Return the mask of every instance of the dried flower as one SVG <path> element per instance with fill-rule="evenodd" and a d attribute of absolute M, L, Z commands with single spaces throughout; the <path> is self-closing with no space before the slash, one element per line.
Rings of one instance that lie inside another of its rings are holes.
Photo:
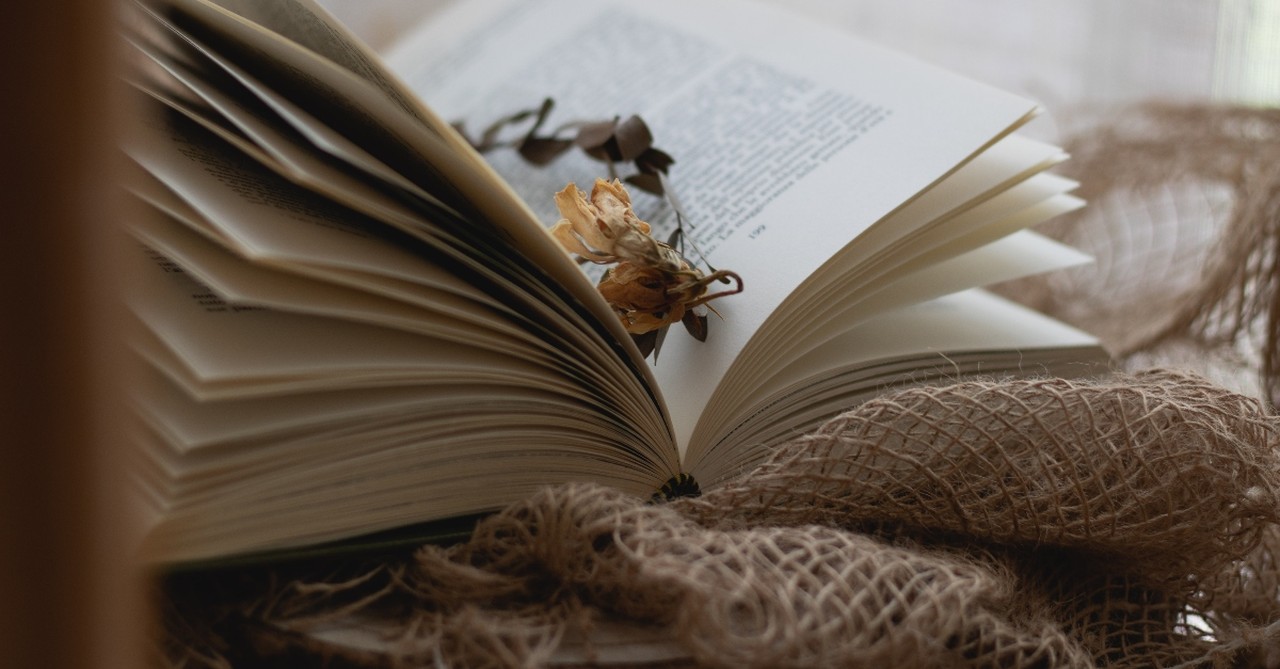
<path fill-rule="evenodd" d="M 563 217 L 550 231 L 566 250 L 594 263 L 603 264 L 618 263 L 604 274 L 597 288 L 644 352 L 657 351 L 666 327 L 676 322 L 682 322 L 689 333 L 704 342 L 707 335 L 707 318 L 693 310 L 716 298 L 742 292 L 742 278 L 730 271 L 718 269 L 707 275 L 671 246 L 650 237 L 650 226 L 634 214 L 629 196 L 621 182 L 597 179 L 589 199 L 572 183 L 556 195 L 555 201 Z M 708 288 L 713 282 L 736 283 L 732 289 L 709 294 Z"/>
<path fill-rule="evenodd" d="M 675 161 L 670 155 L 653 146 L 653 135 L 645 122 L 637 116 L 599 121 L 570 121 L 545 134 L 542 130 L 554 107 L 554 101 L 547 97 L 538 107 L 517 111 L 490 124 L 477 139 L 468 136 L 462 123 L 454 126 L 480 153 L 511 147 L 531 165 L 547 165 L 575 146 L 592 158 L 605 162 L 612 181 L 597 179 L 589 199 L 572 183 L 555 196 L 562 218 L 550 231 L 564 248 L 585 260 L 599 264 L 618 264 L 605 273 L 598 287 L 644 354 L 657 356 L 668 326 L 679 320 L 699 342 L 707 339 L 708 319 L 700 308 L 712 299 L 742 292 L 742 280 L 735 272 L 714 269 L 704 261 L 711 274 L 704 273 L 683 255 L 685 241 L 701 257 L 692 239 L 685 238 L 683 213 L 666 175 Z M 631 163 L 636 171 L 625 177 L 626 183 L 668 201 L 676 217 L 676 228 L 665 244 L 650 237 L 650 226 L 634 214 L 628 193 L 618 179 L 618 163 Z M 505 129 L 529 122 L 529 127 L 517 137 L 504 139 Z M 708 294 L 708 287 L 715 282 L 737 284 L 731 289 Z"/>
<path fill-rule="evenodd" d="M 551 229 L 552 233 L 567 250 L 593 262 L 602 264 L 623 261 L 632 261 L 676 271 L 680 268 L 681 258 L 675 250 L 650 237 L 650 226 L 636 216 L 632 210 L 629 195 L 620 182 L 597 179 L 591 193 L 590 200 L 572 183 L 555 195 L 555 202 L 563 218 Z"/>

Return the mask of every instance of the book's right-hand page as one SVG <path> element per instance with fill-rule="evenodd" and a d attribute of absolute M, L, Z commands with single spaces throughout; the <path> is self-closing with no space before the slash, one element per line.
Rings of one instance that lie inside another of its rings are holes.
<path fill-rule="evenodd" d="M 472 130 L 552 96 L 558 105 L 546 128 L 568 121 L 640 114 L 654 131 L 655 145 L 676 157 L 669 177 L 689 217 L 689 232 L 710 264 L 742 274 L 745 293 L 715 302 L 708 341 L 702 344 L 676 331 L 667 337 L 655 370 L 683 448 L 720 379 L 761 324 L 795 288 L 859 234 L 959 166 L 1035 112 L 1031 102 L 939 70 L 766 6 L 736 1 L 462 3 L 407 36 L 388 57 L 391 64 L 417 94 L 446 118 L 464 120 Z M 487 157 L 548 225 L 559 219 L 551 196 L 571 180 L 583 186 L 608 173 L 605 166 L 575 154 L 544 168 L 531 167 L 508 150 Z M 655 237 L 665 238 L 674 218 L 661 201 L 636 196 L 638 213 L 655 225 Z"/>

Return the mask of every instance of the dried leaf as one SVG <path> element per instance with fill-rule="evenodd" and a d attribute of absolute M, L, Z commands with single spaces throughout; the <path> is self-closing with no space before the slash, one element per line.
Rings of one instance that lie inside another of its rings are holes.
<path fill-rule="evenodd" d="M 664 195 L 664 191 L 662 181 L 656 175 L 644 173 L 631 175 L 625 178 L 625 182 L 641 190 L 660 197 Z"/>
<path fill-rule="evenodd" d="M 545 122 L 554 105 L 554 100 L 551 98 L 545 98 L 537 111 L 537 116 L 533 124 L 521 142 L 522 145 L 535 139 L 537 132 Z"/>
<path fill-rule="evenodd" d="M 670 326 L 666 326 L 653 331 L 655 338 L 653 349 L 654 363 L 656 364 L 662 345 L 665 339 Z"/>
<path fill-rule="evenodd" d="M 577 136 L 574 141 L 581 148 L 590 155 L 601 160 L 608 160 L 609 156 L 604 147 L 612 139 L 617 122 L 616 118 L 612 120 L 584 123 L 579 127 Z"/>
<path fill-rule="evenodd" d="M 656 148 L 650 147 L 640 155 L 633 160 L 639 172 L 646 174 L 666 173 L 675 161 L 669 154 Z"/>
<path fill-rule="evenodd" d="M 709 328 L 709 324 L 708 317 L 704 314 L 700 315 L 691 309 L 686 311 L 682 319 L 682 322 L 687 332 L 700 342 L 705 342 L 708 336 Z"/>
<path fill-rule="evenodd" d="M 613 133 L 613 137 L 617 150 L 616 160 L 627 161 L 634 161 L 652 147 L 653 137 L 646 123 L 637 116 L 633 115 L 624 121 L 617 123 Z"/>
<path fill-rule="evenodd" d="M 526 160 L 534 165 L 541 166 L 549 164 L 573 146 L 573 142 L 569 140 L 546 138 L 529 138 L 522 142 L 518 149 L 519 154 Z"/>
<path fill-rule="evenodd" d="M 479 151 L 485 152 L 504 145 L 511 145 L 521 149 L 529 142 L 541 139 L 537 135 L 538 131 L 545 122 L 554 106 L 554 100 L 546 97 L 538 108 L 521 110 L 495 120 L 481 134 L 479 140 L 472 140 L 466 132 L 464 123 L 456 122 L 451 125 Z M 534 121 L 521 140 L 505 143 L 499 141 L 500 134 L 509 126 L 523 122 L 532 117 Z M 542 155 L 539 151 L 533 155 Z"/>
<path fill-rule="evenodd" d="M 642 357 L 647 357 L 656 350 L 658 333 L 666 328 L 659 330 L 654 330 L 640 334 L 632 334 L 631 338 L 640 350 Z"/>
<path fill-rule="evenodd" d="M 484 130 L 479 141 L 472 144 L 479 151 L 489 150 L 499 145 L 498 136 L 507 126 L 524 121 L 538 112 L 533 109 L 519 111 L 495 121 Z"/>
<path fill-rule="evenodd" d="M 683 229 L 681 226 L 677 226 L 671 233 L 666 241 L 669 246 L 679 249 L 680 248 L 683 235 Z"/>

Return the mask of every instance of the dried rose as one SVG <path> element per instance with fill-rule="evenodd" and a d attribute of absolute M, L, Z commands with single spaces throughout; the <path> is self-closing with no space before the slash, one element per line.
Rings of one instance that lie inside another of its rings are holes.
<path fill-rule="evenodd" d="M 552 233 L 565 249 L 597 264 L 619 263 L 602 277 L 597 288 L 619 317 L 629 333 L 638 338 L 679 321 L 700 341 L 706 339 L 706 318 L 691 311 L 717 297 L 742 292 L 742 281 L 734 272 L 719 270 L 706 275 L 671 246 L 651 238 L 649 225 L 633 213 L 629 196 L 620 182 L 597 179 L 589 201 L 573 183 L 556 195 L 556 202 L 563 219 L 552 228 Z M 708 294 L 709 285 L 718 281 L 726 283 L 736 282 L 734 289 Z"/>
<path fill-rule="evenodd" d="M 679 270 L 681 259 L 678 253 L 649 236 L 650 226 L 636 216 L 632 210 L 629 195 L 620 182 L 596 179 L 589 201 L 572 182 L 554 197 L 562 218 L 550 231 L 566 249 L 590 261 L 602 264 L 628 260 L 664 267 L 672 271 Z"/>

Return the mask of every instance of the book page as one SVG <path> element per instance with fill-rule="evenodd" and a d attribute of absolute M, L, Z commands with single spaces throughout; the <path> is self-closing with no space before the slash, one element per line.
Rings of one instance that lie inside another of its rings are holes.
<path fill-rule="evenodd" d="M 723 383 L 731 383 L 729 377 L 755 373 L 760 366 L 780 363 L 781 353 L 788 347 L 800 344 L 815 328 L 839 320 L 848 326 L 878 313 L 868 305 L 859 305 L 855 314 L 850 312 L 871 291 L 895 290 L 894 281 L 1009 234 L 1079 206 L 1079 200 L 1062 195 L 1076 186 L 1076 182 L 1049 174 L 1028 175 L 1028 167 L 1054 163 L 1061 150 L 1010 135 L 910 202 L 875 224 L 816 271 L 768 318 L 740 355 Z M 998 281 L 975 276 L 972 283 L 956 284 L 954 291 Z M 1063 198 L 1054 206 L 1044 206 L 1056 198 Z"/>
<path fill-rule="evenodd" d="M 373 84 L 400 107 L 426 124 L 430 123 L 429 117 L 421 112 L 421 108 L 394 78 L 388 76 L 375 55 L 322 7 L 311 0 L 273 0 L 267 3 L 256 0 L 214 0 L 216 4 L 287 38 L 332 61 Z"/>
<path fill-rule="evenodd" d="M 407 331 L 496 351 L 522 351 L 525 356 L 552 369 L 558 369 L 552 349 L 526 331 L 512 326 L 495 312 L 453 294 L 418 284 L 406 286 L 405 292 L 416 296 L 415 302 L 393 299 L 336 283 L 326 283 L 314 277 L 247 262 L 158 210 L 140 207 L 141 211 L 129 229 L 132 234 L 148 246 L 176 262 L 200 281 L 232 303 L 330 317 Z M 319 271 L 314 275 L 325 276 L 327 272 Z"/>
<path fill-rule="evenodd" d="M 728 377 L 711 402 L 697 428 L 696 444 L 715 444 L 745 418 L 760 411 L 762 399 L 802 382 L 797 373 L 820 374 L 820 366 L 802 362 L 813 358 L 815 352 L 846 336 L 851 330 L 889 332 L 869 325 L 885 318 L 893 320 L 901 317 L 891 312 L 984 284 L 1000 282 L 1087 263 L 1093 259 L 1078 251 L 1030 231 L 1022 230 L 962 255 L 931 265 L 926 270 L 912 273 L 897 281 L 890 289 L 862 291 L 852 306 L 832 304 L 834 315 L 814 323 L 783 349 L 761 357 L 759 363 L 750 366 L 742 373 Z M 948 339 L 949 327 L 931 334 L 930 347 L 919 351 L 964 350 L 972 345 L 963 335 Z M 988 343 L 996 350 L 1001 344 L 1014 343 L 1024 347 L 1035 341 L 1008 336 L 998 331 L 988 336 Z M 910 332 L 890 336 L 894 342 L 910 347 L 919 343 Z M 993 330 L 1021 327 L 1017 318 L 1010 322 L 992 324 Z M 859 318 L 856 312 L 866 310 L 878 315 L 874 318 Z M 819 360 L 839 366 L 834 360 L 819 356 Z M 894 349 L 891 354 L 900 358 L 905 352 Z M 860 343 L 858 354 L 869 349 L 867 345 Z M 696 460 L 698 453 L 691 451 L 691 460 Z M 1058 342 L 1046 341 L 1044 345 L 1053 346 Z"/>
<path fill-rule="evenodd" d="M 138 123 L 125 151 L 189 205 L 216 225 L 226 240 L 253 258 L 298 258 L 337 262 L 349 269 L 374 272 L 397 279 L 430 285 L 481 301 L 488 299 L 476 287 L 411 250 L 388 244 L 378 235 L 379 223 L 340 206 L 331 201 L 295 187 L 249 159 L 223 147 L 169 117 L 155 116 Z"/>
<path fill-rule="evenodd" d="M 906 383 L 953 382 L 973 373 L 994 376 L 1048 374 L 1063 375 L 1096 373 L 1107 366 L 1107 357 L 1094 337 L 1022 306 L 981 290 L 974 289 L 903 307 L 841 333 L 778 372 L 766 389 L 751 398 L 756 416 L 744 422 L 730 422 L 709 439 L 712 443 L 700 460 L 694 476 L 717 481 L 763 456 L 771 443 L 816 427 L 816 423 L 890 388 Z"/>
<path fill-rule="evenodd" d="M 1057 192 L 1055 184 L 1068 185 L 1070 181 L 1039 175 L 962 214 L 953 223 L 966 233 L 941 242 L 924 239 L 910 240 L 895 262 L 881 262 L 835 275 L 822 284 L 808 285 L 781 307 L 742 352 L 708 405 L 707 413 L 732 409 L 737 389 L 756 387 L 772 368 L 788 365 L 793 358 L 816 345 L 822 332 L 834 333 L 870 319 L 887 310 L 944 294 L 1060 269 L 1087 261 L 1087 256 L 1028 232 L 1024 229 L 1082 206 L 1080 199 Z M 840 255 L 832 265 L 842 265 L 848 260 Z M 1037 240 L 1030 248 L 1021 240 Z M 920 285 L 932 286 L 922 293 Z M 953 267 L 967 268 L 958 274 Z M 896 223 L 897 213 L 889 219 Z"/>
<path fill-rule="evenodd" d="M 345 429 L 376 416 L 439 413 L 439 407 L 452 403 L 454 411 L 459 401 L 471 406 L 480 406 L 487 402 L 510 405 L 519 402 L 529 405 L 541 400 L 543 411 L 552 415 L 564 413 L 564 404 L 556 393 L 508 385 L 462 384 L 426 386 L 396 386 L 351 389 L 203 402 L 195 401 L 174 381 L 148 366 L 141 366 L 146 385 L 157 389 L 139 400 L 144 415 L 153 429 L 164 436 L 170 448 L 185 455 L 211 451 L 224 452 L 251 443 L 254 453 L 272 447 L 268 440 L 295 436 L 300 433 Z M 193 456 L 171 463 L 170 468 L 193 467 L 204 463 L 203 456 Z M 222 466 L 229 464 L 226 458 L 216 455 L 208 463 Z"/>
<path fill-rule="evenodd" d="M 662 448 L 665 429 L 641 390 L 620 374 L 618 359 L 599 349 L 583 330 L 566 325 L 554 305 L 521 292 L 531 284 L 502 281 L 499 272 L 515 271 L 510 267 L 474 266 L 476 273 L 488 278 L 492 296 L 470 283 L 464 267 L 436 265 L 444 248 L 411 250 L 404 243 L 388 244 L 374 224 L 294 186 L 193 130 L 181 132 L 161 119 L 141 124 L 127 150 L 204 221 L 193 226 L 197 231 L 213 225 L 219 232 L 209 237 L 227 241 L 228 248 L 247 258 L 316 279 L 361 289 L 427 310 L 412 321 L 403 311 L 375 313 L 369 309 L 380 300 L 348 305 L 352 320 L 386 323 L 385 317 L 395 318 L 397 327 L 432 328 L 447 342 L 476 346 L 495 341 L 493 336 L 465 337 L 465 327 L 492 327 L 496 334 L 510 333 L 509 324 L 521 327 L 519 346 L 499 347 L 498 353 L 541 362 L 551 377 L 576 376 L 580 383 L 614 402 L 614 408 L 601 415 L 620 414 L 634 421 L 654 448 Z M 304 387 L 324 382 L 323 378 L 294 380 L 271 383 L 271 388 Z M 468 321 L 451 328 L 444 318 L 424 323 L 434 313 L 453 307 L 452 317 Z M 330 363 L 324 354 L 314 352 L 317 369 Z M 301 366 L 306 348 L 290 351 Z M 435 292 L 446 293 L 439 303 L 430 299 Z M 251 365 L 237 368 L 252 379 Z M 336 305 L 327 305 L 327 315 L 334 316 Z M 229 371 L 222 377 L 232 384 L 234 375 Z M 305 299 L 295 306 L 305 311 Z"/>
<path fill-rule="evenodd" d="M 218 113 L 201 115 L 207 120 L 227 122 L 283 166 L 301 182 L 346 201 L 355 198 L 376 202 L 376 191 L 371 186 L 356 179 L 348 168 L 355 167 L 366 174 L 440 207 L 435 198 L 361 148 L 230 61 L 213 52 L 189 36 L 185 35 L 169 48 L 181 52 L 180 57 L 143 40 L 129 40 L 133 45 L 161 68 L 173 83 L 162 91 L 169 96 L 178 95 L 183 102 L 197 97 Z M 149 77 L 135 84 L 154 95 L 156 86 Z M 325 154 L 341 160 L 338 164 L 320 158 Z"/>
<path fill-rule="evenodd" d="M 130 304 L 136 315 L 183 361 L 196 378 L 215 383 L 226 381 L 251 386 L 257 380 L 293 379 L 332 382 L 332 386 L 407 383 L 454 378 L 519 378 L 532 385 L 548 385 L 550 375 L 520 358 L 409 333 L 362 324 L 230 304 L 161 255 L 149 255 L 149 272 L 139 284 Z"/>
<path fill-rule="evenodd" d="M 172 20 L 156 17 L 179 34 L 188 34 L 225 55 L 234 54 L 237 65 L 254 72 L 276 90 L 314 114 L 319 121 L 342 132 L 344 136 L 446 204 L 469 214 L 467 223 L 516 246 L 524 258 L 553 280 L 559 293 L 572 297 L 563 315 L 579 329 L 597 339 L 583 350 L 604 350 L 620 383 L 652 412 L 660 410 L 652 376 L 616 318 L 550 236 L 536 226 L 527 208 L 457 135 L 436 118 L 428 108 L 420 106 L 415 114 L 404 110 L 382 90 L 349 69 L 230 10 L 204 0 L 152 0 Z M 305 10 L 307 5 L 295 2 L 294 9 Z M 318 45 L 324 51 L 333 45 Z"/>
<path fill-rule="evenodd" d="M 446 117 L 479 129 L 495 118 L 553 97 L 558 105 L 547 128 L 571 119 L 642 115 L 653 130 L 656 145 L 676 158 L 670 179 L 688 214 L 691 234 L 712 265 L 741 273 L 746 293 L 716 302 L 707 343 L 699 343 L 675 331 L 667 338 L 655 369 L 683 445 L 716 385 L 751 336 L 785 298 L 839 249 L 1032 114 L 1034 104 L 917 63 L 775 10 L 745 2 L 564 2 L 531 4 L 510 3 L 465 4 L 407 37 L 388 58 L 413 89 Z M 546 169 L 533 169 L 508 152 L 488 157 L 546 222 L 555 221 L 551 195 L 571 180 L 585 186 L 606 169 L 584 158 L 563 160 Z M 660 202 L 636 198 L 640 215 L 655 224 L 657 238 L 665 238 L 673 218 Z"/>
<path fill-rule="evenodd" d="M 600 369 L 608 370 L 617 360 L 594 348 L 581 330 L 567 326 L 545 294 L 531 296 L 524 291 L 538 288 L 533 282 L 513 283 L 503 272 L 521 277 L 511 262 L 498 267 L 456 254 L 444 246 L 426 247 L 407 238 L 390 245 L 376 221 L 337 206 L 333 202 L 296 187 L 258 165 L 189 128 L 184 131 L 178 119 L 161 117 L 138 124 L 127 151 L 143 166 L 170 185 L 202 219 L 219 232 L 215 236 L 242 255 L 330 280 L 337 280 L 383 295 L 422 305 L 428 294 L 414 289 L 415 284 L 458 295 L 531 327 L 542 339 L 561 348 L 586 351 L 565 363 L 572 366 L 594 357 L 595 367 L 586 371 L 587 378 L 602 379 Z M 469 269 L 499 293 L 494 296 L 484 294 Z M 465 264 L 445 267 L 429 259 L 454 260 Z"/>

